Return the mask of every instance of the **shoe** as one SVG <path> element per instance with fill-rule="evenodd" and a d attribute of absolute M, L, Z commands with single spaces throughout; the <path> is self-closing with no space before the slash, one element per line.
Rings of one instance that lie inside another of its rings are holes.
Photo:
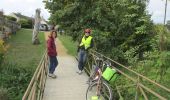
<path fill-rule="evenodd" d="M 80 70 L 77 70 L 76 73 L 79 73 Z"/>
<path fill-rule="evenodd" d="M 58 77 L 54 74 L 49 73 L 48 76 L 52 78 L 56 78 Z"/>
<path fill-rule="evenodd" d="M 76 72 L 80 75 L 82 74 L 82 71 L 80 70 Z"/>
<path fill-rule="evenodd" d="M 78 74 L 81 75 L 82 73 L 81 69 Z"/>

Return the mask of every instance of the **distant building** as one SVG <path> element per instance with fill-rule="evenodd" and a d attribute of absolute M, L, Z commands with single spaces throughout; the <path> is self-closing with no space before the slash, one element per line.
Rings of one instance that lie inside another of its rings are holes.
<path fill-rule="evenodd" d="M 20 13 L 12 13 L 8 16 L 11 16 L 17 19 L 17 23 L 18 22 L 23 19 L 30 20 L 32 20 L 33 25 L 34 23 L 34 18 L 23 15 Z M 45 31 L 49 29 L 48 26 L 47 22 L 42 16 L 41 18 L 40 25 L 39 29 L 43 31 Z"/>
<path fill-rule="evenodd" d="M 47 26 L 47 22 L 43 17 L 42 15 L 40 23 L 42 24 L 46 24 Z"/>
<path fill-rule="evenodd" d="M 34 18 L 23 15 L 20 13 L 12 13 L 8 16 L 11 16 L 17 19 L 17 23 L 18 22 L 23 19 L 32 20 L 34 20 Z"/>
<path fill-rule="evenodd" d="M 46 31 L 49 30 L 48 24 L 46 20 L 42 17 L 41 16 L 40 27 L 39 29 L 42 31 Z"/>

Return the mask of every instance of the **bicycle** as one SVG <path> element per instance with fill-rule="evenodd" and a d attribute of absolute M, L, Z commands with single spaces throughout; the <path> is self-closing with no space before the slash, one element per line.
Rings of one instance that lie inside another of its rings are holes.
<path fill-rule="evenodd" d="M 88 89 L 87 87 L 86 96 L 86 100 L 113 100 L 112 91 L 111 87 L 109 85 L 102 77 L 102 73 L 103 69 L 101 69 L 109 66 L 111 66 L 108 63 L 103 61 L 103 59 L 97 58 L 97 61 L 96 59 L 97 64 L 92 66 L 92 71 L 90 72 L 92 72 L 88 81 L 89 85 Z"/>

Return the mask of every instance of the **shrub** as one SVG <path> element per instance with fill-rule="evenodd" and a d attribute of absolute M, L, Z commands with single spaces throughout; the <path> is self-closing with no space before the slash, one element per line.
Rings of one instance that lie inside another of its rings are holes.
<path fill-rule="evenodd" d="M 21 100 L 22 97 L 24 92 L 25 92 L 28 85 L 30 81 L 33 74 L 33 72 L 31 68 L 27 68 L 21 67 L 22 66 L 18 64 L 13 62 L 8 62 L 4 61 L 0 67 L 0 77 L 1 75 L 0 80 L 1 80 L 0 82 L 0 86 L 8 89 L 7 94 L 8 92 L 9 98 L 10 96 L 9 100 Z"/>
<path fill-rule="evenodd" d="M 170 20 L 167 21 L 167 26 L 170 31 Z"/>
<path fill-rule="evenodd" d="M 0 89 L 0 99 L 3 100 L 9 100 L 8 94 L 7 91 L 8 93 L 7 89 L 1 88 Z"/>
<path fill-rule="evenodd" d="M 5 51 L 4 41 L 0 39 L 0 65 L 2 62 Z"/>
<path fill-rule="evenodd" d="M 24 19 L 22 19 L 18 22 L 20 23 L 22 28 L 32 28 L 32 20 Z"/>
<path fill-rule="evenodd" d="M 17 21 L 18 20 L 14 17 L 10 16 L 6 16 L 5 15 L 6 19 L 13 21 Z"/>

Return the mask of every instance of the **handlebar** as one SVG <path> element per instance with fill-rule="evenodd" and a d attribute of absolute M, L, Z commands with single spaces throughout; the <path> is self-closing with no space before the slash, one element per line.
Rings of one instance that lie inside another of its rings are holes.
<path fill-rule="evenodd" d="M 107 66 L 112 66 L 111 62 L 108 60 L 103 60 L 105 59 L 101 56 L 102 57 L 96 57 L 96 60 L 98 67 Z"/>

